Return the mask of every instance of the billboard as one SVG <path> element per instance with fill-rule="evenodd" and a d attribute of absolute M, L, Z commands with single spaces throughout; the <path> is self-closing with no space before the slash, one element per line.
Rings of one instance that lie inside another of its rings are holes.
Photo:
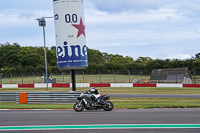
<path fill-rule="evenodd" d="M 85 27 L 83 0 L 53 0 L 54 6 L 54 16 L 55 30 L 56 42 L 57 66 L 59 70 L 67 70 L 82 69 L 86 69 L 88 65 L 87 50 L 86 42 Z"/>

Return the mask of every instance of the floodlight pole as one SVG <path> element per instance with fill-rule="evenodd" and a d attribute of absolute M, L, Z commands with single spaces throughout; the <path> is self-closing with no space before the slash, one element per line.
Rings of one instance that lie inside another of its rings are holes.
<path fill-rule="evenodd" d="M 46 76 L 47 90 L 46 90 L 48 93 L 48 80 L 47 67 L 47 60 L 46 51 L 46 47 L 45 34 L 45 26 L 43 26 L 43 33 L 44 41 L 44 45 L 45 59 L 45 66 L 46 72 Z"/>
<path fill-rule="evenodd" d="M 47 68 L 47 60 L 46 51 L 46 47 L 45 34 L 45 29 L 46 23 L 45 18 L 54 18 L 52 17 L 43 17 L 35 20 L 38 20 L 39 24 L 39 26 L 42 26 L 43 28 L 43 32 L 44 42 L 44 46 L 45 58 L 45 62 L 46 76 L 46 80 L 47 86 L 46 84 L 47 88 L 46 90 L 48 93 L 48 81 Z"/>

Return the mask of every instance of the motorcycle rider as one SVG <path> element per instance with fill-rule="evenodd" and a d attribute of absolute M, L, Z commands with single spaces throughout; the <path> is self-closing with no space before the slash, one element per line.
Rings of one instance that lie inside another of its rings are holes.
<path fill-rule="evenodd" d="M 92 102 L 97 103 L 98 102 L 98 98 L 102 95 L 100 93 L 95 87 L 91 87 L 89 91 L 92 95 L 91 98 Z"/>

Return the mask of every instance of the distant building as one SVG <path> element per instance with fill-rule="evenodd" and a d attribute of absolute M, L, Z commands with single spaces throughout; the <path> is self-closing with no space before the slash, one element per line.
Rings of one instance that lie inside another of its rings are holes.
<path fill-rule="evenodd" d="M 168 69 L 156 69 L 152 70 L 150 78 L 150 83 L 171 83 L 192 84 L 192 79 L 191 74 L 188 68 L 172 68 Z"/>

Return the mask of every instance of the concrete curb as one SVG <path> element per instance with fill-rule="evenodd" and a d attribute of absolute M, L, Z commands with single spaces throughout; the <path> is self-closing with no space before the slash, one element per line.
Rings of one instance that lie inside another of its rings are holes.
<path fill-rule="evenodd" d="M 177 87 L 182 88 L 184 87 L 200 88 L 200 84 L 164 84 L 148 83 L 117 83 L 76 83 L 76 87 Z M 0 88 L 46 88 L 46 84 L 44 83 L 39 83 L 41 84 L 35 83 L 37 84 L 4 84 L 0 85 Z M 65 87 L 69 88 L 72 87 L 72 83 L 50 83 L 49 82 L 48 87 L 51 88 Z"/>

